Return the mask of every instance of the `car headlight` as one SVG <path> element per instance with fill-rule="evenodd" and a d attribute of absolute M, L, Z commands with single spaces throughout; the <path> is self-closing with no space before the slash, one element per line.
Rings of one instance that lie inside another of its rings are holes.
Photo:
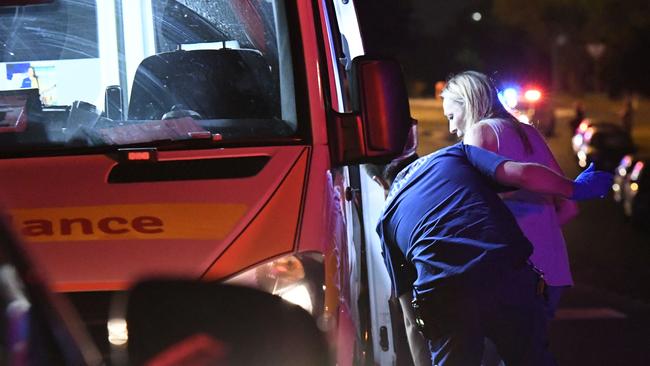
<path fill-rule="evenodd" d="M 320 317 L 323 313 L 325 289 L 324 264 L 324 256 L 319 253 L 300 253 L 302 254 L 291 255 L 275 259 L 252 268 L 223 282 L 230 284 L 253 287 L 279 296 L 285 300 L 300 306 L 316 317 Z"/>
<path fill-rule="evenodd" d="M 579 149 L 582 144 L 583 144 L 584 140 L 582 135 L 580 134 L 576 134 L 578 135 L 574 135 L 572 139 L 572 143 L 575 151 L 576 150 Z"/>
<path fill-rule="evenodd" d="M 587 154 L 584 150 L 580 150 L 577 152 L 578 164 L 579 166 L 583 168 L 584 168 L 587 166 L 588 158 Z"/>

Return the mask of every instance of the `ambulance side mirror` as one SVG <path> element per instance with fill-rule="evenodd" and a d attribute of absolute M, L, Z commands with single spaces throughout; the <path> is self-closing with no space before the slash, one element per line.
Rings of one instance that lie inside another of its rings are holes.
<path fill-rule="evenodd" d="M 414 122 L 410 115 L 408 96 L 400 65 L 397 61 L 389 59 L 381 59 L 365 56 L 361 56 L 354 59 L 352 64 L 351 87 L 354 113 L 335 113 L 335 122 L 330 134 L 333 144 L 332 156 L 334 165 L 338 166 L 356 163 L 385 163 L 398 156 L 403 152 L 409 132 Z"/>

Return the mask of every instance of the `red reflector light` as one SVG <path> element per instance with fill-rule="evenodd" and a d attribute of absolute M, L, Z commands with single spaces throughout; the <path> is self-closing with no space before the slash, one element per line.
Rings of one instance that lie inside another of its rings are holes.
<path fill-rule="evenodd" d="M 157 152 L 155 148 L 127 148 L 125 149 L 118 149 L 119 157 L 119 161 L 123 163 L 128 162 L 157 162 Z"/>
<path fill-rule="evenodd" d="M 633 157 L 632 156 L 628 154 L 623 157 L 621 162 L 620 165 L 627 167 L 631 166 Z"/>
<path fill-rule="evenodd" d="M 150 152 L 148 151 L 143 151 L 135 152 L 137 151 L 132 151 L 128 153 L 127 158 L 127 159 L 131 161 L 136 160 L 150 160 L 151 156 Z"/>

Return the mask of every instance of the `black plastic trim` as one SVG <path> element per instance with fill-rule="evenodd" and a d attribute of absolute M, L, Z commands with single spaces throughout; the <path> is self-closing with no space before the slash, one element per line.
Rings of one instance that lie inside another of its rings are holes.
<path fill-rule="evenodd" d="M 152 162 L 129 162 L 115 165 L 108 176 L 108 183 L 131 183 L 173 181 L 202 180 L 244 178 L 254 176 L 259 173 L 269 160 L 270 156 L 255 156 L 248 157 L 204 159 L 186 160 L 176 160 Z"/>

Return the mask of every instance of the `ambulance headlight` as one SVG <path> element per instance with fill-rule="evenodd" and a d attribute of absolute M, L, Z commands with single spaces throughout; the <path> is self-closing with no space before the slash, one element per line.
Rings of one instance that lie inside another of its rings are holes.
<path fill-rule="evenodd" d="M 225 283 L 252 287 L 280 296 L 285 300 L 300 306 L 315 316 L 320 316 L 323 312 L 325 288 L 324 267 L 324 256 L 319 253 L 302 253 L 278 258 L 255 267 L 228 279 Z"/>

